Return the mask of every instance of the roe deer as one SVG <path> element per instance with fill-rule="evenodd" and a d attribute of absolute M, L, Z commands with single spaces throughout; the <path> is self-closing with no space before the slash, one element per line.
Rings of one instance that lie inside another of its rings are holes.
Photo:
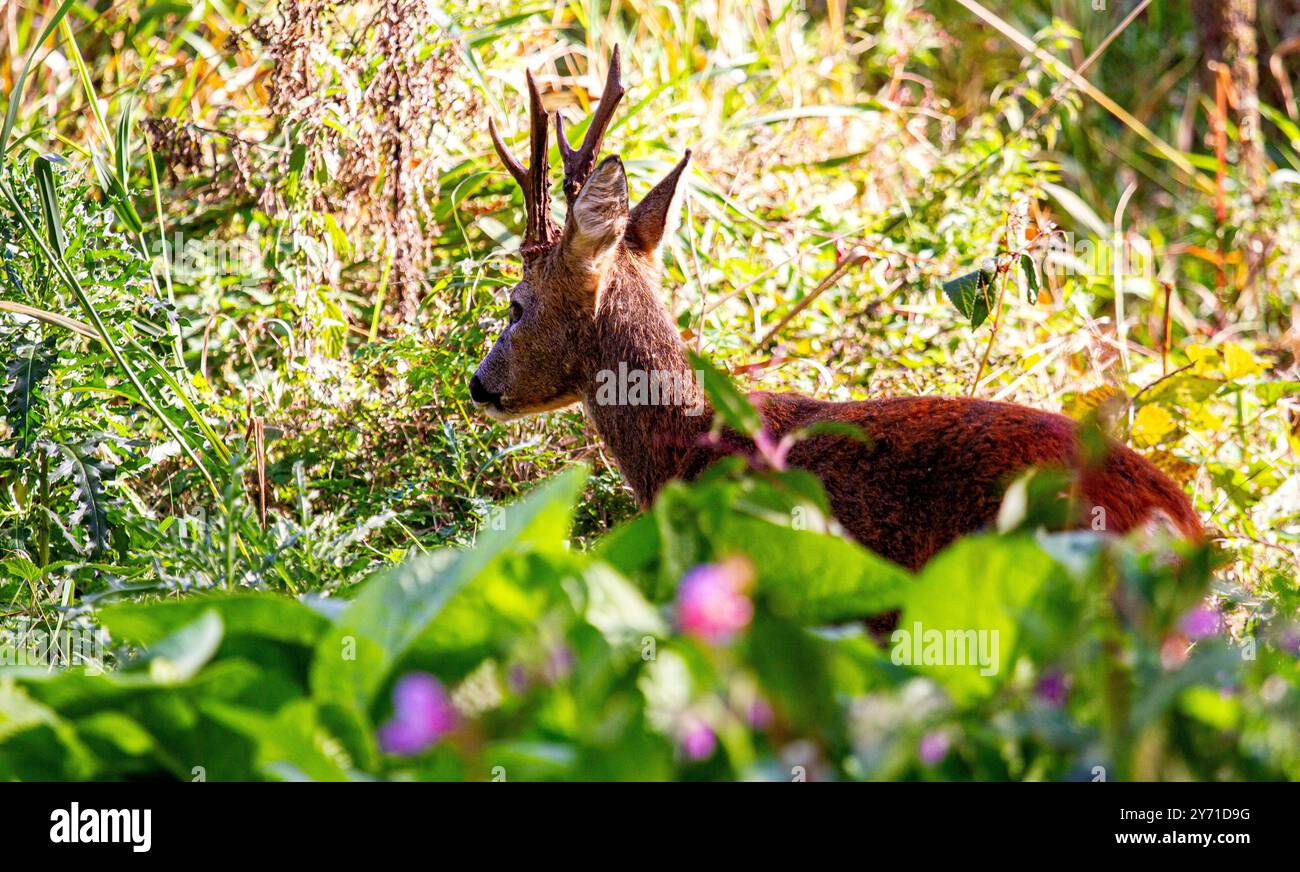
<path fill-rule="evenodd" d="M 691 371 L 684 345 L 659 298 L 661 280 L 658 249 L 674 213 L 675 196 L 691 152 L 630 211 L 627 181 L 621 160 L 613 155 L 596 164 L 597 152 L 623 90 L 618 48 L 611 57 L 607 82 L 580 147 L 568 143 L 558 113 L 555 120 L 568 213 L 562 230 L 552 221 L 548 177 L 548 120 L 535 79 L 527 73 L 531 126 L 531 164 L 526 168 L 509 152 L 491 120 L 488 125 L 498 155 L 523 190 L 526 213 L 522 278 L 510 293 L 510 320 L 470 381 L 470 396 L 497 421 L 581 403 L 644 508 L 671 478 L 691 479 L 724 454 L 753 451 L 754 442 L 729 432 L 721 443 L 707 439 L 714 415 Z M 1030 467 L 1076 468 L 1087 521 L 1104 509 L 1105 529 L 1121 533 L 1151 518 L 1169 520 L 1184 536 L 1199 538 L 1202 526 L 1183 491 L 1152 464 L 1127 447 L 1111 443 L 1104 459 L 1090 464 L 1082 459 L 1077 424 L 1067 417 L 1017 405 L 966 398 L 898 397 L 835 404 L 792 394 L 757 392 L 748 395 L 773 440 L 820 422 L 842 422 L 861 428 L 867 439 L 818 434 L 794 443 L 787 464 L 813 472 L 822 480 L 835 517 L 853 539 L 914 571 L 956 537 L 984 527 L 996 517 L 1005 489 L 1017 473 Z M 601 387 L 614 372 L 686 374 L 671 402 L 611 403 Z"/>

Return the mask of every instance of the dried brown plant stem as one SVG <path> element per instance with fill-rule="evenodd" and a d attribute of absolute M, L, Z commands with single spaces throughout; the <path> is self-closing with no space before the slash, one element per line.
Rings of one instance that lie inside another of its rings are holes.
<path fill-rule="evenodd" d="M 806 296 L 792 307 L 786 315 L 760 339 L 757 344 L 760 348 L 765 345 L 794 318 L 807 308 L 826 290 L 834 284 L 851 268 L 869 259 L 870 255 L 865 249 L 856 246 L 839 259 L 829 274 Z"/>

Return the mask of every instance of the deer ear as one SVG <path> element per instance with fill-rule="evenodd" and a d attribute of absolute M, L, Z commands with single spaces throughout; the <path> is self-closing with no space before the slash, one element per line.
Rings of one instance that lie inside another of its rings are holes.
<path fill-rule="evenodd" d="M 691 151 L 687 150 L 683 158 L 668 175 L 659 182 L 632 211 L 629 217 L 625 237 L 629 249 L 648 256 L 657 251 L 664 237 L 675 230 L 679 217 L 678 186 L 691 158 Z"/>
<path fill-rule="evenodd" d="M 626 174 L 621 161 L 616 155 L 603 160 L 583 185 L 569 213 L 564 234 L 564 253 L 591 269 L 599 270 L 614 251 L 624 232 L 628 219 L 628 195 Z"/>

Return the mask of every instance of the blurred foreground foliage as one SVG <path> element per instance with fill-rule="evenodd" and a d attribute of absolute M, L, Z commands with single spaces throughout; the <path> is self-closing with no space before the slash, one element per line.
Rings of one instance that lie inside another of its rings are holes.
<path fill-rule="evenodd" d="M 915 576 L 824 530 L 823 497 L 800 473 L 751 474 L 725 464 L 695 484 L 674 486 L 650 514 L 616 530 L 591 553 L 574 550 L 566 538 L 587 471 L 578 467 L 550 481 L 507 510 L 502 524 L 471 550 L 443 549 L 374 575 L 344 600 L 247 592 L 105 606 L 97 616 L 115 638 L 141 649 L 104 675 L 15 667 L 0 677 L 0 773 L 21 778 L 334 779 L 881 779 L 1296 778 L 1300 773 L 1300 634 L 1270 631 L 1244 645 L 1232 642 L 1196 608 L 1211 581 L 1212 551 L 1079 533 L 1035 533 L 1032 512 L 1009 530 L 961 539 Z M 715 564 L 736 557 L 752 562 L 752 577 L 740 594 L 753 608 L 727 640 L 704 639 L 684 621 L 678 581 L 682 565 Z M 417 747 L 385 754 L 376 739 L 377 726 L 393 715 L 393 682 L 411 673 L 435 675 L 454 709 L 454 723 Z M 895 638 L 882 649 L 852 616 L 886 608 L 901 608 L 900 631 L 989 633 L 964 666 L 909 661 L 931 640 Z"/>

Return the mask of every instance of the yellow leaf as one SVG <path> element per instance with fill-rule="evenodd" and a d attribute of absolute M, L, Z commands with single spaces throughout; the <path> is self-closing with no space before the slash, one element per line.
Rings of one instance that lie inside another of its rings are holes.
<path fill-rule="evenodd" d="M 1193 429 L 1198 431 L 1211 432 L 1220 430 L 1225 426 L 1222 419 L 1205 406 L 1198 404 L 1193 406 L 1188 416 Z"/>
<path fill-rule="evenodd" d="M 1122 391 L 1113 385 L 1101 385 L 1075 397 L 1066 410 L 1069 415 L 1077 420 L 1082 420 L 1090 413 L 1103 407 L 1117 404 L 1124 395 Z"/>
<path fill-rule="evenodd" d="M 1263 371 L 1264 367 L 1251 353 L 1242 346 L 1236 343 L 1229 342 L 1224 345 L 1223 352 L 1224 362 L 1223 371 L 1226 378 L 1233 379 L 1256 374 Z"/>
<path fill-rule="evenodd" d="M 1142 407 L 1137 414 L 1134 424 L 1132 434 L 1135 441 L 1140 447 L 1150 447 L 1159 443 L 1168 435 L 1177 429 L 1177 422 L 1167 410 L 1160 406 L 1152 404 Z"/>
<path fill-rule="evenodd" d="M 1146 456 L 1161 470 L 1180 485 L 1187 485 L 1198 471 L 1198 467 L 1184 459 L 1164 450 L 1154 450 Z"/>
<path fill-rule="evenodd" d="M 1219 354 L 1214 348 L 1200 344 L 1189 346 L 1186 350 L 1187 355 L 1193 366 L 1193 371 L 1199 375 L 1212 375 L 1219 363 Z"/>

